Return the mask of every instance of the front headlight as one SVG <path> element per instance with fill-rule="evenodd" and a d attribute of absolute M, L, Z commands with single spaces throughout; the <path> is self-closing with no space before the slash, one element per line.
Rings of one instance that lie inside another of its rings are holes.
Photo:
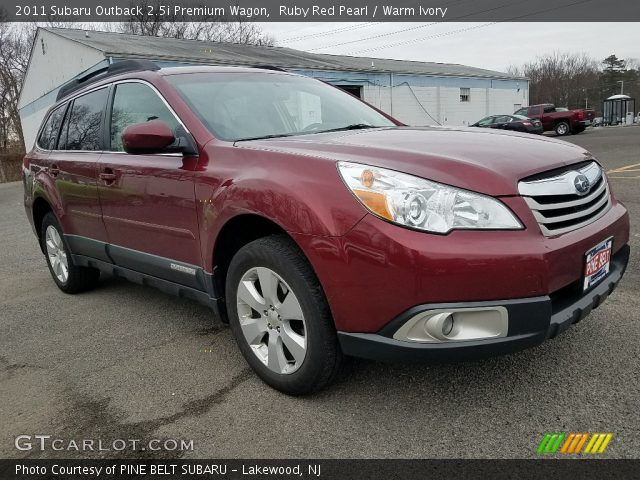
<path fill-rule="evenodd" d="M 523 229 L 522 225 L 510 210 L 501 202 L 491 197 L 387 169 L 349 162 L 338 162 L 338 170 L 346 184 L 359 201 L 373 214 L 400 225 L 436 233 L 446 233 L 455 229 Z"/>

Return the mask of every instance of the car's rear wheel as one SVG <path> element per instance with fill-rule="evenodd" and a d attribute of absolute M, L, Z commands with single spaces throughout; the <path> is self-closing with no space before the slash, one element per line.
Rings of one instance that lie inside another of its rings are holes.
<path fill-rule="evenodd" d="M 570 128 L 567 122 L 561 122 L 556 125 L 554 129 L 557 135 L 560 136 L 568 135 L 570 132 Z"/>
<path fill-rule="evenodd" d="M 276 235 L 257 240 L 246 245 L 233 257 L 227 274 L 226 285 L 226 301 L 231 329 L 244 357 L 261 379 L 271 386 L 287 394 L 300 395 L 319 390 L 331 382 L 340 367 L 341 355 L 334 325 L 326 299 L 318 280 L 307 260 L 297 246 L 286 236 Z"/>
<path fill-rule="evenodd" d="M 99 279 L 100 274 L 99 270 L 92 268 L 77 266 L 73 263 L 72 257 L 64 238 L 63 232 L 57 219 L 52 212 L 46 214 L 42 222 L 41 229 L 41 235 L 42 249 L 45 254 L 50 272 L 54 281 L 59 288 L 66 293 L 79 293 L 95 287 Z"/>

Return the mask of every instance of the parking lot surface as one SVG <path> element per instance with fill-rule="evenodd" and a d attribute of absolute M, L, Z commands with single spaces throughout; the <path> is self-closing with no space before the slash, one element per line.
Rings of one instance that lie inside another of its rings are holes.
<path fill-rule="evenodd" d="M 528 351 L 481 361 L 438 365 L 382 364 L 350 359 L 334 386 L 312 397 L 290 398 L 265 386 L 249 369 L 235 345 L 229 329 L 215 320 L 207 307 L 118 279 L 104 278 L 98 290 L 76 296 L 67 296 L 55 287 L 23 211 L 21 183 L 0 185 L 0 458 L 74 457 L 93 458 L 135 456 L 141 453 L 17 450 L 14 445 L 15 436 L 43 434 L 63 439 L 193 439 L 193 450 L 141 455 L 192 458 L 453 458 L 536 457 L 535 449 L 546 431 L 615 433 L 603 457 L 640 458 L 640 268 L 640 127 L 591 129 L 566 139 L 590 149 L 608 170 L 616 194 L 628 207 L 632 220 L 632 258 L 625 278 L 614 294 L 588 318 L 555 339 Z"/>

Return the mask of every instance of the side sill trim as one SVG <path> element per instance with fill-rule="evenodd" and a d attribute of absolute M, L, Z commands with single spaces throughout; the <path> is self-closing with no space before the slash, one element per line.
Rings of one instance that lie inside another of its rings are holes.
<path fill-rule="evenodd" d="M 73 255 L 80 255 L 116 265 L 130 270 L 143 273 L 152 277 L 159 278 L 191 288 L 207 292 L 217 298 L 217 291 L 208 288 L 214 284 L 207 281 L 204 269 L 198 266 L 124 247 L 107 243 L 82 236 L 74 235 L 65 235 L 65 239 Z"/>
<path fill-rule="evenodd" d="M 72 258 L 75 265 L 96 268 L 104 272 L 120 278 L 124 278 L 129 281 L 142 285 L 151 286 L 169 294 L 182 298 L 186 298 L 194 300 L 212 309 L 217 318 L 221 319 L 219 299 L 212 297 L 206 292 L 170 281 L 139 272 L 87 256 L 72 254 Z"/>

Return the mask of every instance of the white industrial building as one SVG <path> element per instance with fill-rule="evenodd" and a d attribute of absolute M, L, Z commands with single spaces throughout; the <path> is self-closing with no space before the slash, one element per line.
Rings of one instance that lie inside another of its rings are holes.
<path fill-rule="evenodd" d="M 281 47 L 270 47 L 139 36 L 123 34 L 70 29 L 40 28 L 37 33 L 19 103 L 26 148 L 30 150 L 42 119 L 49 107 L 54 103 L 58 89 L 68 81 L 113 62 L 129 59 L 150 59 L 162 67 L 194 64 L 271 66 L 323 80 L 345 89 L 407 124 L 414 125 L 468 125 L 488 115 L 512 113 L 522 106 L 528 106 L 529 87 L 527 79 L 511 76 L 507 74 L 463 65 L 317 54 Z"/>

